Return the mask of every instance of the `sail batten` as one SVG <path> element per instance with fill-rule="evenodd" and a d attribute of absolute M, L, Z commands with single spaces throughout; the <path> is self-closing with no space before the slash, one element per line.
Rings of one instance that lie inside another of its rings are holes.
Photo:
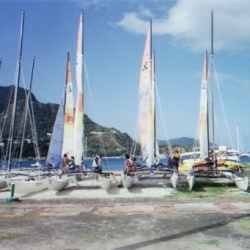
<path fill-rule="evenodd" d="M 65 92 L 66 90 L 65 101 L 64 124 L 63 144 L 62 153 L 63 154 L 68 154 L 69 156 L 73 156 L 74 134 L 74 110 L 73 91 L 72 76 L 70 58 L 69 54 L 68 53 L 67 62 L 67 70 Z"/>
<path fill-rule="evenodd" d="M 199 132 L 200 152 L 200 156 L 203 161 L 206 157 L 208 157 L 209 146 L 208 135 L 208 97 L 207 99 L 208 91 L 207 72 L 207 53 L 205 53 L 203 66 L 202 77 L 201 87 L 200 106 L 200 128 Z"/>
<path fill-rule="evenodd" d="M 139 129 L 141 148 L 143 160 L 146 162 L 147 166 L 151 166 L 153 161 L 154 155 L 154 92 L 152 78 L 153 78 L 152 65 L 152 21 L 150 23 L 147 34 L 144 50 L 141 68 L 140 80 L 139 85 Z"/>
<path fill-rule="evenodd" d="M 78 35 L 77 50 L 76 76 L 77 88 L 77 92 L 75 110 L 75 114 L 74 135 L 74 150 L 75 162 L 77 166 L 81 165 L 84 148 L 83 143 L 84 125 L 83 121 L 84 117 L 84 106 L 83 85 L 83 11 L 80 16 Z"/>

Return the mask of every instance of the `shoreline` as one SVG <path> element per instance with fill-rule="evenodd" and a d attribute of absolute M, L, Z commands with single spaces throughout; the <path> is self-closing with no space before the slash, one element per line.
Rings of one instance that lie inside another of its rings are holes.
<path fill-rule="evenodd" d="M 45 189 L 38 192 L 23 194 L 14 191 L 14 197 L 18 197 L 21 202 L 26 202 L 30 201 L 32 203 L 36 202 L 43 203 L 55 202 L 66 203 L 78 203 L 85 201 L 98 203 L 115 202 L 147 202 L 181 202 L 185 203 L 191 201 L 200 201 L 209 200 L 238 201 L 245 201 L 250 200 L 250 190 L 244 192 L 235 187 L 232 181 L 225 180 L 221 181 L 217 180 L 209 181 L 211 180 L 198 179 L 196 185 L 193 190 L 189 190 L 185 176 L 181 176 L 176 190 L 173 188 L 169 179 L 170 178 L 155 177 L 151 178 L 147 177 L 142 178 L 140 181 L 136 181 L 130 189 L 116 187 L 120 182 L 120 178 L 116 178 L 118 182 L 112 182 L 111 188 L 107 191 L 101 189 L 100 183 L 96 180 L 94 176 L 88 176 L 77 183 L 71 182 L 67 188 L 58 192 Z M 5 199 L 11 196 L 11 191 L 8 188 L 0 190 L 0 201 L 5 201 Z"/>

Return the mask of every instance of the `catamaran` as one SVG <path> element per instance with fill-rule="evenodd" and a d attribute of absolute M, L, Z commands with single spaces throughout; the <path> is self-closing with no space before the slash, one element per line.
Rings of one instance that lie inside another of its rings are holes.
<path fill-rule="evenodd" d="M 83 39 L 83 12 L 81 12 L 79 23 L 77 46 L 76 79 L 77 85 L 76 102 L 74 110 L 73 93 L 73 88 L 71 68 L 69 55 L 68 53 L 67 66 L 66 85 L 65 92 L 60 105 L 53 131 L 48 155 L 46 164 L 55 167 L 61 167 L 61 159 L 63 154 L 67 154 L 69 157 L 74 156 L 75 165 L 79 168 L 76 170 L 70 170 L 66 175 L 59 174 L 50 178 L 49 179 L 49 189 L 56 191 L 60 191 L 68 186 L 70 179 L 74 182 L 77 183 L 75 176 L 90 174 L 90 171 L 85 171 L 82 166 L 84 151 L 83 139 L 84 129 L 84 104 L 83 81 L 83 64 L 84 60 Z M 98 175 L 102 189 L 107 190 L 111 187 L 111 181 L 110 174 L 103 174 L 91 173 L 94 175 Z"/>
<path fill-rule="evenodd" d="M 127 173 L 122 172 L 121 176 L 123 185 L 126 188 L 130 188 L 133 184 L 135 180 L 135 176 L 144 173 L 157 174 L 155 173 L 171 174 L 170 180 L 174 188 L 176 188 L 178 181 L 178 177 L 177 170 L 171 167 L 158 164 L 159 157 L 157 141 L 156 136 L 156 120 L 155 97 L 155 61 L 152 50 L 152 21 L 150 21 L 147 34 L 144 50 L 142 61 L 140 77 L 139 88 L 139 133 L 141 148 L 142 156 L 142 160 L 144 167 L 139 168 L 135 171 Z"/>
<path fill-rule="evenodd" d="M 15 92 L 13 106 L 11 124 L 10 142 L 8 152 L 8 168 L 6 176 L 6 180 L 9 187 L 11 183 L 15 183 L 15 191 L 18 193 L 27 193 L 39 191 L 46 188 L 46 175 L 42 175 L 33 173 L 20 173 L 12 171 L 12 166 L 14 142 L 14 138 L 16 130 L 16 113 L 17 101 L 18 91 L 20 83 L 21 74 L 22 58 L 23 37 L 24 25 L 25 14 L 26 13 L 22 12 L 21 31 L 20 42 L 19 55 L 17 67 L 17 80 L 15 86 Z M 33 66 L 32 68 L 32 75 L 33 73 Z M 34 66 L 34 60 L 33 63 Z"/>
<path fill-rule="evenodd" d="M 73 95 L 72 80 L 71 69 L 70 56 L 68 52 L 67 58 L 66 83 L 64 92 L 55 122 L 50 144 L 47 158 L 46 165 L 56 167 L 58 168 L 61 167 L 61 163 L 62 155 L 66 153 L 69 157 L 73 155 L 73 133 L 74 119 L 73 114 L 74 116 L 73 103 Z M 69 183 L 69 177 L 65 175 L 60 174 L 60 175 L 53 176 L 48 179 L 48 187 L 50 190 L 59 191 L 67 187 Z"/>
<path fill-rule="evenodd" d="M 181 164 L 179 168 L 181 172 L 188 176 L 187 177 L 190 191 L 193 187 L 197 176 L 202 177 L 225 177 L 229 179 L 234 181 L 237 187 L 242 190 L 247 190 L 248 186 L 248 177 L 244 177 L 240 169 L 244 166 L 233 159 L 227 158 L 217 157 L 215 147 L 214 113 L 213 94 L 212 97 L 212 124 L 213 144 L 213 148 L 209 153 L 209 122 L 208 115 L 209 117 L 208 106 L 208 84 L 207 75 L 208 77 L 207 68 L 207 53 L 205 53 L 202 74 L 201 90 L 200 105 L 200 117 L 199 136 L 200 152 L 194 152 L 194 155 L 198 158 L 191 160 L 185 161 Z M 214 62 L 213 49 L 213 12 L 211 16 L 212 24 L 211 55 L 210 68 L 212 87 L 213 87 Z"/>

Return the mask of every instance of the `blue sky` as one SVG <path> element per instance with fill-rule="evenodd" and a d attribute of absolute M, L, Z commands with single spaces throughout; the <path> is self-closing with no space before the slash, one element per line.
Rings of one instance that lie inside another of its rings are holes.
<path fill-rule="evenodd" d="M 214 46 L 216 73 L 228 121 L 228 125 L 231 135 L 227 133 L 226 125 L 219 125 L 216 131 L 217 143 L 231 146 L 230 139 L 236 148 L 236 127 L 238 126 L 240 134 L 240 139 L 246 150 L 250 150 L 250 132 L 249 128 L 250 120 L 249 110 L 250 102 L 250 6 L 247 0 L 222 0 L 196 1 L 180 0 L 176 1 L 152 0 L 126 0 L 44 1 L 5 1 L 1 0 L 0 5 L 0 56 L 3 60 L 0 75 L 0 85 L 7 86 L 12 84 L 15 72 L 22 10 L 25 10 L 25 19 L 23 57 L 23 73 L 24 81 L 28 87 L 33 55 L 36 59 L 33 86 L 33 92 L 40 102 L 46 102 L 59 103 L 65 83 L 67 51 L 71 56 L 71 62 L 74 71 L 77 33 L 80 13 L 84 8 L 85 59 L 88 77 L 85 76 L 85 112 L 90 118 L 104 126 L 117 128 L 122 132 L 128 132 L 133 138 L 137 123 L 138 103 L 138 91 L 139 75 L 148 22 L 152 17 L 153 23 L 153 46 L 156 52 L 156 78 L 160 102 L 158 114 L 158 139 L 165 139 L 177 138 L 182 136 L 197 137 L 201 75 L 204 53 L 206 48 L 210 54 L 210 17 L 212 8 L 214 13 Z M 215 100 L 215 106 L 219 105 L 219 101 Z M 222 115 L 218 112 L 218 121 Z M 73 80 L 75 83 L 75 76 L 73 71 Z"/>

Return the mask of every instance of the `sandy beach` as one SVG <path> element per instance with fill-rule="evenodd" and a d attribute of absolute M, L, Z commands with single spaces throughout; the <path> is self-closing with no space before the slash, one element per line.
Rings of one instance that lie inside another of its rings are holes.
<path fill-rule="evenodd" d="M 46 189 L 36 193 L 22 194 L 15 193 L 15 197 L 19 198 L 21 202 L 6 203 L 4 199 L 10 196 L 10 190 L 0 190 L 0 249 L 16 249 L 92 249 L 96 250 L 103 249 L 191 249 L 226 249 L 250 249 L 250 242 L 249 235 L 250 193 L 241 191 L 230 183 L 222 184 L 218 182 L 214 186 L 197 188 L 192 191 L 186 191 L 186 181 L 183 175 L 176 190 L 172 188 L 168 178 L 146 178 L 136 182 L 129 190 L 117 187 L 117 183 L 113 183 L 109 191 L 102 190 L 98 181 L 94 178 L 89 176 L 77 184 L 72 182 L 65 190 L 57 192 L 50 191 Z"/>

